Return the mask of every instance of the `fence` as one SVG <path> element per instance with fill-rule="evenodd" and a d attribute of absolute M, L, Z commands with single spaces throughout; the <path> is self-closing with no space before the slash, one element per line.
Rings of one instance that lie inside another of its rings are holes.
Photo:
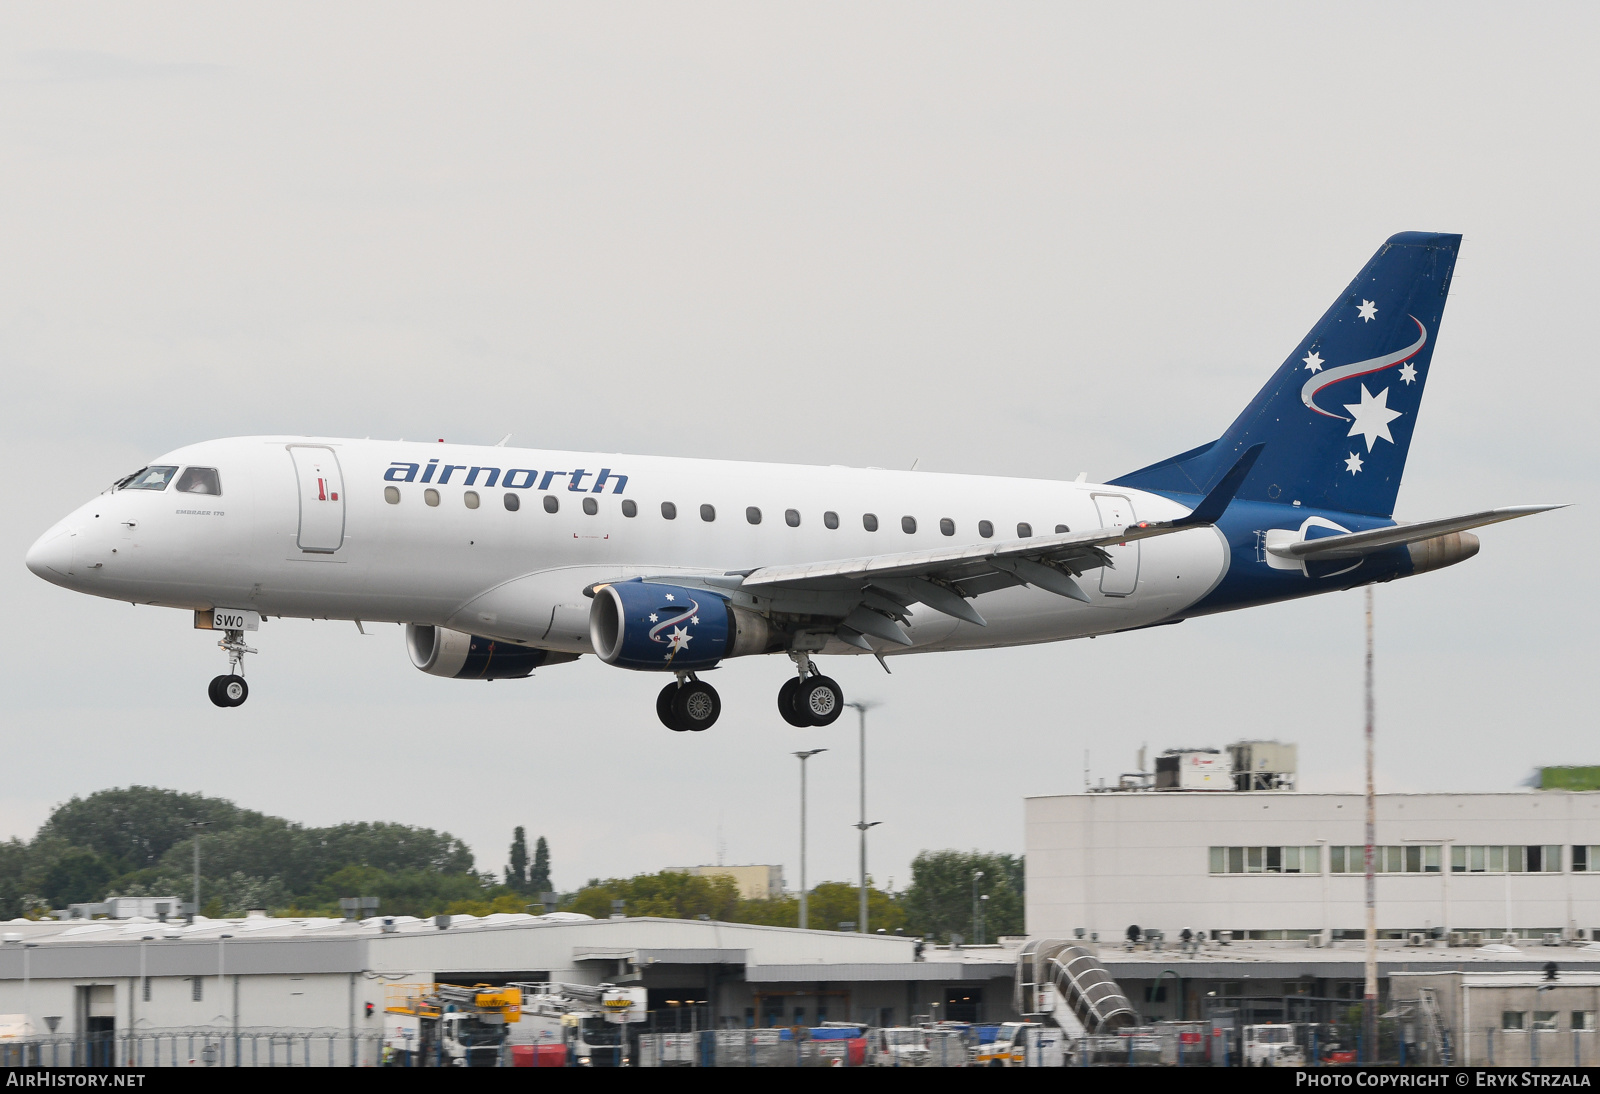
<path fill-rule="evenodd" d="M 382 1032 L 350 1034 L 346 1031 L 284 1028 L 227 1030 L 196 1028 L 129 1033 L 61 1034 L 0 1042 L 0 1067 L 332 1067 L 375 1066 L 382 1057 Z"/>

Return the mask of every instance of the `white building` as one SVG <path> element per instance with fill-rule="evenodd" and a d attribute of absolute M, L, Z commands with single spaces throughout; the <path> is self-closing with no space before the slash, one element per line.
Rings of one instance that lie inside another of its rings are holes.
<path fill-rule="evenodd" d="M 1357 794 L 1143 791 L 1042 796 L 1025 799 L 1027 930 L 1031 936 L 1070 936 L 1078 928 L 1107 942 L 1121 939 L 1128 925 L 1161 929 L 1170 941 L 1184 928 L 1256 939 L 1359 938 L 1364 924 L 1364 798 Z M 1377 800 L 1377 913 L 1379 930 L 1387 937 L 1438 930 L 1538 937 L 1549 932 L 1600 939 L 1600 792 L 1529 791 L 1513 793 L 1380 795 Z"/>

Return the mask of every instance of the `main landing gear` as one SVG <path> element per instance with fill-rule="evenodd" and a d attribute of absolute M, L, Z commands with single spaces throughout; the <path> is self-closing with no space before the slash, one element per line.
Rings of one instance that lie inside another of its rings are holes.
<path fill-rule="evenodd" d="M 677 679 L 662 689 L 658 696 L 656 706 L 658 717 L 669 729 L 679 732 L 698 732 L 707 729 L 717 721 L 721 710 L 720 697 L 714 687 L 697 679 L 692 672 L 677 673 Z"/>
<path fill-rule="evenodd" d="M 797 666 L 798 676 L 789 680 L 780 688 L 777 701 L 780 714 L 790 725 L 797 727 L 825 726 L 833 723 L 840 715 L 844 706 L 842 690 L 835 681 L 817 672 L 808 653 L 802 651 L 790 653 Z"/>
<path fill-rule="evenodd" d="M 208 696 L 217 707 L 238 707 L 248 699 L 249 689 L 243 675 L 243 658 L 245 654 L 259 652 L 243 644 L 243 631 L 229 630 L 218 644 L 229 656 L 229 673 L 215 677 L 208 686 Z"/>

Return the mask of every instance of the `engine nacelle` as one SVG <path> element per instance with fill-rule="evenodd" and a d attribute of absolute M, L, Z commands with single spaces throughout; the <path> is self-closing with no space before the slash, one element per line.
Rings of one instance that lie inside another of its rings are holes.
<path fill-rule="evenodd" d="M 727 598 L 707 590 L 630 580 L 596 589 L 590 612 L 591 643 L 597 655 L 608 664 L 645 671 L 678 671 L 708 668 L 724 658 L 766 652 L 775 636 L 767 620 L 759 614 L 733 606 Z"/>
<path fill-rule="evenodd" d="M 576 660 L 579 655 L 532 648 L 430 625 L 406 624 L 407 646 L 413 664 L 420 670 L 436 676 L 460 679 L 505 679 L 526 677 L 534 668 Z"/>

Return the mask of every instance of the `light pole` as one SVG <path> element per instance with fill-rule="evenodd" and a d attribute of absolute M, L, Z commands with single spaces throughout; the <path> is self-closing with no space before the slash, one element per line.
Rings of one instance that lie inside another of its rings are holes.
<path fill-rule="evenodd" d="M 800 888 L 798 926 L 802 929 L 808 928 L 808 906 L 806 824 L 807 815 L 806 802 L 806 760 L 828 749 L 819 749 L 792 753 L 800 760 Z"/>
<path fill-rule="evenodd" d="M 983 941 L 979 903 L 978 883 L 985 875 L 984 871 L 978 870 L 973 873 L 972 882 L 973 930 L 973 937 L 976 945 L 982 945 Z"/>
<path fill-rule="evenodd" d="M 860 819 L 856 825 L 859 833 L 859 861 L 860 881 L 857 931 L 864 934 L 868 933 L 867 859 L 867 831 L 881 822 L 867 822 L 866 817 L 866 763 L 865 740 L 865 714 L 874 704 L 852 702 L 845 705 L 857 711 L 859 728 L 860 778 Z"/>
<path fill-rule="evenodd" d="M 203 828 L 210 824 L 206 821 L 191 821 L 184 825 L 193 832 L 194 851 L 193 862 L 193 917 L 198 917 L 200 913 L 200 835 Z"/>

